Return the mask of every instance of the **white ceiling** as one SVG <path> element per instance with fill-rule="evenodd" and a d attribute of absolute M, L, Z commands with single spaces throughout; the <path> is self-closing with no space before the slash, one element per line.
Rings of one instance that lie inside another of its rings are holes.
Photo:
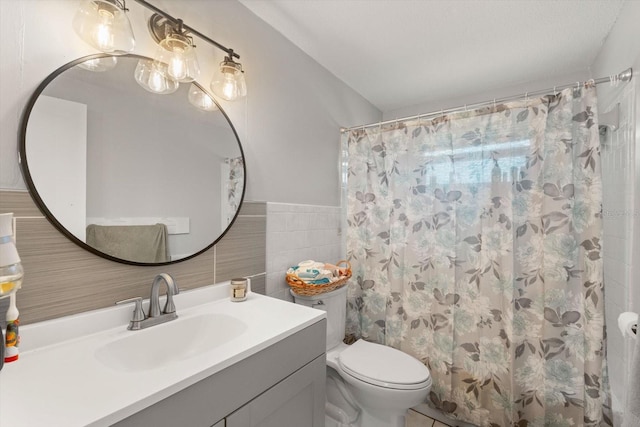
<path fill-rule="evenodd" d="M 239 0 L 248 8 L 368 100 L 383 112 L 434 100 L 455 98 L 483 91 L 540 80 L 546 77 L 584 71 L 591 65 L 615 22 L 625 0 Z"/>

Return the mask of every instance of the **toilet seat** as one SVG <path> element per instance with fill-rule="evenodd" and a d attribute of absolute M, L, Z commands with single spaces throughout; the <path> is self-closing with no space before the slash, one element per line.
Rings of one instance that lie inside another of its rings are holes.
<path fill-rule="evenodd" d="M 431 385 L 431 378 L 428 368 L 418 360 L 407 354 L 394 348 L 361 340 L 359 340 L 339 353 L 338 364 L 345 373 L 359 380 L 379 387 L 403 390 L 417 390 Z"/>

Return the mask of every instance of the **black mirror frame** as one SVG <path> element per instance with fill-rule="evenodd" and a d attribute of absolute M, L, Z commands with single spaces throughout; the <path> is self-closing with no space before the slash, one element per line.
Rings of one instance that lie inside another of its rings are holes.
<path fill-rule="evenodd" d="M 23 112 L 19 131 L 18 162 L 21 168 L 22 175 L 31 196 L 37 206 L 51 224 L 66 237 L 81 248 L 103 258 L 120 263 L 138 266 L 155 266 L 175 264 L 191 259 L 207 251 L 215 245 L 224 237 L 234 224 L 242 207 L 246 191 L 247 176 L 246 161 L 241 141 L 233 124 L 226 113 L 216 100 L 212 98 L 230 126 L 237 141 L 243 161 L 243 171 L 244 175 L 242 193 L 238 208 L 224 231 L 210 244 L 189 256 L 175 260 L 158 263 L 144 263 L 118 258 L 97 250 L 79 239 L 65 228 L 55 217 L 47 207 L 37 190 L 30 173 L 26 152 L 26 134 L 28 122 L 32 110 L 39 97 L 47 86 L 58 76 L 65 71 L 79 64 L 88 60 L 112 56 L 107 54 L 93 54 L 76 59 L 58 68 L 46 77 L 31 96 Z M 128 54 L 117 56 L 139 59 L 152 59 L 141 55 Z M 207 92 L 199 83 L 193 82 L 202 90 Z"/>

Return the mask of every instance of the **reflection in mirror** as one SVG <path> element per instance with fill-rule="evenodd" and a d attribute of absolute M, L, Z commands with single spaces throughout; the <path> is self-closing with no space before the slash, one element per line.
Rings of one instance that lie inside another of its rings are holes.
<path fill-rule="evenodd" d="M 21 165 L 28 186 L 37 204 L 51 222 L 74 242 L 93 252 L 113 260 L 131 264 L 161 264 L 187 259 L 209 248 L 219 240 L 233 222 L 243 199 L 245 169 L 242 149 L 233 125 L 219 106 L 198 109 L 190 101 L 191 84 L 182 84 L 171 94 L 152 94 L 135 82 L 134 75 L 138 62 L 147 58 L 130 54 L 96 62 L 105 55 L 93 55 L 63 66 L 46 79 L 33 96 L 25 114 L 20 144 Z M 204 90 L 194 83 L 196 89 Z"/>

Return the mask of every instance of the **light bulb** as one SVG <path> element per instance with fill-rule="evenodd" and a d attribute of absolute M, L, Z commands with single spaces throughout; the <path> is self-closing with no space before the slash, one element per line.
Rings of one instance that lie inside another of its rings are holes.
<path fill-rule="evenodd" d="M 232 100 L 236 99 L 238 93 L 236 81 L 231 74 L 227 73 L 224 78 L 224 82 L 223 84 L 222 91 L 224 98 L 228 100 Z"/>
<path fill-rule="evenodd" d="M 163 67 L 162 65 L 150 60 L 141 59 L 137 64 L 134 75 L 136 82 L 146 90 L 153 93 L 162 94 L 169 94 L 175 92 L 178 88 L 179 84 L 178 82 L 167 77 L 166 66 Z"/>
<path fill-rule="evenodd" d="M 220 68 L 216 73 L 210 85 L 212 91 L 218 96 L 228 101 L 233 101 L 246 95 L 246 87 L 242 70 L 241 64 L 234 61 L 229 57 L 226 57 L 224 61 L 220 64 Z"/>
<path fill-rule="evenodd" d="M 171 34 L 161 41 L 154 57 L 154 62 L 165 66 L 168 77 L 180 82 L 192 82 L 197 78 L 200 72 L 199 66 L 191 38 L 183 34 Z"/>
<path fill-rule="evenodd" d="M 83 0 L 73 19 L 73 27 L 78 36 L 84 41 L 93 47 L 106 53 L 117 54 L 131 52 L 135 45 L 135 41 L 130 23 L 121 3 L 117 1 L 103 0 Z"/>
<path fill-rule="evenodd" d="M 187 75 L 186 66 L 183 59 L 178 55 L 173 55 L 168 65 L 168 74 L 176 80 L 180 81 L 184 79 Z"/>
<path fill-rule="evenodd" d="M 155 92 L 160 93 L 164 92 L 167 88 L 166 80 L 164 76 L 156 69 L 152 69 L 152 70 L 148 79 L 148 86 L 151 90 Z"/>
<path fill-rule="evenodd" d="M 110 12 L 104 9 L 98 11 L 100 22 L 97 26 L 94 35 L 94 43 L 98 46 L 99 50 L 106 51 L 112 51 L 114 47 L 114 42 L 113 25 L 114 15 Z"/>
<path fill-rule="evenodd" d="M 206 111 L 212 111 L 217 110 L 217 106 L 212 97 L 202 89 L 196 83 L 192 83 L 189 90 L 188 99 L 191 104 L 200 109 Z"/>

